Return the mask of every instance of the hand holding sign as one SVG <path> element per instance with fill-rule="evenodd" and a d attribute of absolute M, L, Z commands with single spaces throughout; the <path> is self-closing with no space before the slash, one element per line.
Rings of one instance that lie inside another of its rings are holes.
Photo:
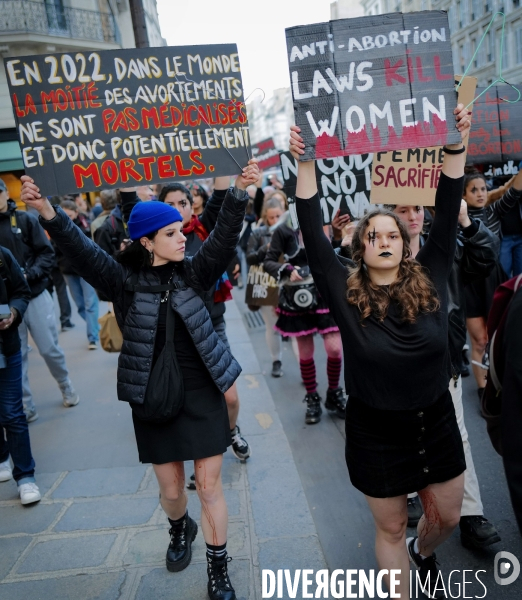
<path fill-rule="evenodd" d="M 257 159 L 250 159 L 248 162 L 247 167 L 243 168 L 242 174 L 237 177 L 235 182 L 235 186 L 239 189 L 244 190 L 250 185 L 254 184 L 258 181 L 259 177 L 259 170 L 257 162 Z"/>
<path fill-rule="evenodd" d="M 32 178 L 24 174 L 21 178 L 22 184 L 21 199 L 26 205 L 31 207 L 38 211 L 41 216 L 46 220 L 50 220 L 56 216 L 55 211 L 46 197 L 42 197 L 39 189 Z"/>

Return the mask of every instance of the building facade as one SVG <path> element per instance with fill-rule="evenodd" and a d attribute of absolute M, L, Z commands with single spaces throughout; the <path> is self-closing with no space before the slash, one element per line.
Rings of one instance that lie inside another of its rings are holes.
<path fill-rule="evenodd" d="M 135 47 L 129 0 L 0 0 L 0 54 L 2 58 L 35 54 L 70 52 L 87 52 Z M 23 172 L 23 166 L 3 61 L 0 61 L 0 176 L 7 182 L 12 198 L 18 198 L 20 185 L 19 177 Z M 143 0 L 150 46 L 167 45 L 161 34 L 155 0 Z"/>
<path fill-rule="evenodd" d="M 330 4 L 330 16 L 331 20 L 334 20 L 348 18 L 352 18 L 364 15 L 362 4 L 360 0 L 338 0 Z"/>
<path fill-rule="evenodd" d="M 448 12 L 455 74 L 462 74 L 473 59 L 468 74 L 477 77 L 479 86 L 485 86 L 491 83 L 499 76 L 502 56 L 502 74 L 505 80 L 514 84 L 522 83 L 522 0 L 360 0 L 365 16 L 393 12 L 406 12 L 426 10 L 443 10 Z M 488 26 L 496 12 L 504 12 L 506 19 L 502 51 L 501 50 L 503 17 L 499 14 L 486 34 Z"/>

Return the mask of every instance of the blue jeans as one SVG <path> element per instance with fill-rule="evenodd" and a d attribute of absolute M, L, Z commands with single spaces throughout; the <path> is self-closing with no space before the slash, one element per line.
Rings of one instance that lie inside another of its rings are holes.
<path fill-rule="evenodd" d="M 99 338 L 99 325 L 98 321 L 99 307 L 98 297 L 93 287 L 82 278 L 77 275 L 64 274 L 68 286 L 74 301 L 77 307 L 79 315 L 86 321 L 87 327 L 87 335 L 89 342 L 98 342 Z"/>
<path fill-rule="evenodd" d="M 35 464 L 31 451 L 28 426 L 23 408 L 22 395 L 22 361 L 21 350 L 15 354 L 6 357 L 7 367 L 0 370 L 0 462 L 6 462 L 10 455 L 14 465 L 13 476 L 18 485 L 35 481 L 34 476 Z"/>
<path fill-rule="evenodd" d="M 522 235 L 507 235 L 502 238 L 500 254 L 500 261 L 503 268 L 508 277 L 514 277 L 522 273 Z"/>

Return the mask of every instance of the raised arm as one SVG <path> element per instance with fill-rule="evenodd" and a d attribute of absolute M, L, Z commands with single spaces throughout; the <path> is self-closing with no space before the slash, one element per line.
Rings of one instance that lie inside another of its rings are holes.
<path fill-rule="evenodd" d="M 520 171 L 513 179 L 510 186 L 500 198 L 488 206 L 488 210 L 492 210 L 497 216 L 500 219 L 508 213 L 516 203 L 522 201 L 522 171 Z"/>
<path fill-rule="evenodd" d="M 465 160 L 464 145 L 460 143 L 446 146 L 449 151 L 444 153 L 444 157 L 441 175 L 437 189 L 435 203 L 435 215 L 427 241 L 417 255 L 416 259 L 430 270 L 432 278 L 442 277 L 446 280 L 452 266 L 456 250 L 458 218 L 461 206 Z M 470 114 L 463 105 L 459 104 L 454 111 L 456 126 L 460 133 L 463 140 L 468 136 L 470 125 Z"/>
<path fill-rule="evenodd" d="M 333 286 L 337 287 L 340 281 L 344 287 L 347 274 L 346 268 L 340 263 L 330 241 L 324 232 L 315 171 L 315 161 L 298 162 L 298 168 L 296 194 L 296 205 L 299 224 L 301 230 L 309 264 L 314 280 L 321 294 L 328 301 L 327 297 L 331 292 Z M 295 158 L 299 159 L 305 146 L 299 133 L 300 129 L 296 126 L 291 127 L 290 150 Z"/>
<path fill-rule="evenodd" d="M 244 214 L 249 198 L 245 188 L 258 178 L 257 160 L 251 159 L 241 175 L 237 177 L 235 187 L 230 189 L 226 194 L 215 228 L 192 259 L 192 267 L 194 279 L 193 284 L 201 289 L 208 290 L 214 286 L 217 280 L 223 273 L 233 258 L 235 254 L 244 218 Z"/>
<path fill-rule="evenodd" d="M 122 292 L 124 280 L 124 268 L 83 233 L 59 207 L 55 209 L 46 198 L 42 198 L 39 189 L 31 178 L 24 175 L 21 179 L 23 183 L 21 198 L 26 204 L 35 208 L 40 213 L 40 223 L 63 253 L 73 263 L 78 274 L 94 287 L 100 290 L 111 300 L 119 298 Z"/>
<path fill-rule="evenodd" d="M 215 228 L 220 211 L 230 184 L 230 177 L 224 176 L 215 178 L 214 188 L 213 192 L 208 201 L 199 219 L 209 234 Z"/>

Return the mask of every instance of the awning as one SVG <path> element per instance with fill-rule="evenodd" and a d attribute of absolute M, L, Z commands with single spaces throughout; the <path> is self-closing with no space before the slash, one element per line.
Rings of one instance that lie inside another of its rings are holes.
<path fill-rule="evenodd" d="M 0 143 L 0 173 L 4 172 L 20 170 L 25 170 L 19 143 L 18 141 L 4 141 Z"/>

